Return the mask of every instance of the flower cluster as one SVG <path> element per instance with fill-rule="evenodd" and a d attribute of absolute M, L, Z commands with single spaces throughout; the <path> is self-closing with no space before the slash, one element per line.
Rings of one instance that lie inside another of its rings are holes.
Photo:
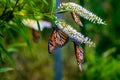
<path fill-rule="evenodd" d="M 92 40 L 87 37 L 83 37 L 85 36 L 83 35 L 79 32 L 78 32 L 72 27 L 70 27 L 72 26 L 67 24 L 63 21 L 58 20 L 54 23 L 56 23 L 57 27 L 61 30 L 66 34 L 70 37 L 68 38 L 70 38 L 75 42 L 77 42 L 81 44 L 82 43 L 84 43 L 90 46 L 94 46 L 95 44 L 91 41 Z"/>
<path fill-rule="evenodd" d="M 84 36 L 84 35 L 79 32 L 76 31 L 78 30 L 75 30 L 72 26 L 67 24 L 63 21 L 61 20 L 57 20 L 59 19 L 55 18 L 56 19 L 55 23 L 57 25 L 58 29 L 59 29 L 65 33 L 68 37 L 72 39 L 74 44 L 75 53 L 77 61 L 80 71 L 82 71 L 82 63 L 84 60 L 84 51 L 80 45 L 79 46 L 79 42 L 80 44 L 84 43 L 88 45 L 89 46 L 95 46 L 95 43 L 92 42 L 90 38 L 89 40 L 89 38 Z M 66 3 L 59 4 L 61 5 L 58 7 L 58 10 L 60 10 L 60 12 L 63 11 L 70 11 L 71 13 L 71 17 L 72 15 L 73 19 L 76 23 L 77 24 L 81 26 L 83 26 L 81 21 L 79 17 L 78 16 L 78 15 L 94 23 L 103 24 L 104 24 L 106 23 L 102 21 L 102 19 L 91 12 L 87 10 L 81 6 L 77 4 L 70 2 Z M 53 46 L 50 50 L 55 50 L 56 46 L 55 45 L 55 48 L 53 44 L 56 43 L 56 44 L 64 41 L 64 45 L 65 43 L 65 38 L 66 40 L 65 36 L 62 35 L 64 34 L 59 35 L 59 34 L 56 36 L 53 35 L 50 46 Z M 59 42 L 54 42 L 54 41 L 55 38 L 59 38 L 57 39 L 58 41 Z M 54 43 L 52 43 L 53 41 Z M 61 38 L 63 39 L 60 39 Z"/>
<path fill-rule="evenodd" d="M 65 3 L 59 4 L 61 5 L 57 8 L 62 11 L 62 10 L 71 11 L 72 12 L 73 11 L 79 15 L 80 16 L 94 23 L 102 24 L 106 24 L 107 23 L 103 22 L 103 20 L 99 17 L 94 14 L 81 6 L 72 2 L 67 2 L 69 3 Z"/>

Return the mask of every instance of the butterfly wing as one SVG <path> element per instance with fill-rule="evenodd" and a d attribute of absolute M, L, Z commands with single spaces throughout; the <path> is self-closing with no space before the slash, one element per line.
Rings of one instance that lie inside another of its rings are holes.
<path fill-rule="evenodd" d="M 58 47 L 61 47 L 65 45 L 68 41 L 68 37 L 65 33 L 60 30 L 57 30 L 57 32 L 55 36 L 55 42 L 57 43 Z"/>
<path fill-rule="evenodd" d="M 81 46 L 78 46 L 80 45 L 74 42 L 75 53 L 77 61 L 80 71 L 82 71 L 82 63 L 84 60 L 84 52 Z"/>
<path fill-rule="evenodd" d="M 80 19 L 76 13 L 75 12 L 71 12 L 71 14 L 74 20 L 78 25 L 83 26 L 83 25 Z"/>
<path fill-rule="evenodd" d="M 52 33 L 50 37 L 50 39 L 48 43 L 48 49 L 49 53 L 54 53 L 54 51 L 56 48 L 64 46 L 67 42 L 68 41 L 68 37 L 65 33 L 58 29 L 55 29 Z"/>
<path fill-rule="evenodd" d="M 40 36 L 40 35 L 39 31 L 32 29 L 32 32 L 33 38 L 36 43 L 39 42 Z"/>

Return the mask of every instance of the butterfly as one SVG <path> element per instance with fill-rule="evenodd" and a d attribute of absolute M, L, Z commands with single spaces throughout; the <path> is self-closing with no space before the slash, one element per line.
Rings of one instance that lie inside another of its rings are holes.
<path fill-rule="evenodd" d="M 71 14 L 74 20 L 78 25 L 83 26 L 83 25 L 80 19 L 76 13 L 75 12 L 71 12 Z"/>
<path fill-rule="evenodd" d="M 32 29 L 32 32 L 33 38 L 35 42 L 39 42 L 40 36 L 40 35 L 39 31 L 38 31 L 34 29 Z"/>
<path fill-rule="evenodd" d="M 55 49 L 59 48 L 57 47 L 62 47 L 63 46 L 67 43 L 68 39 L 68 37 L 65 33 L 58 29 L 54 29 L 50 37 L 48 44 L 48 49 L 49 53 L 54 53 Z"/>
<path fill-rule="evenodd" d="M 76 54 L 77 63 L 79 67 L 80 71 L 82 71 L 82 63 L 84 60 L 84 53 L 83 49 L 79 44 L 74 42 L 75 56 Z"/>

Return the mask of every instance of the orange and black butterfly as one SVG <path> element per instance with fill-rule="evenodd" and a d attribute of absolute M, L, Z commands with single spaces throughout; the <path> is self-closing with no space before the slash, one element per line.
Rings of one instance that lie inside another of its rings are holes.
<path fill-rule="evenodd" d="M 71 12 L 71 14 L 74 20 L 78 25 L 83 26 L 83 25 L 80 19 L 76 13 L 75 12 Z"/>
<path fill-rule="evenodd" d="M 54 51 L 56 48 L 64 46 L 67 42 L 68 41 L 68 37 L 65 33 L 58 29 L 54 29 L 50 37 L 50 39 L 48 43 L 48 49 L 49 53 L 54 53 Z"/>
<path fill-rule="evenodd" d="M 74 42 L 74 45 L 75 53 L 77 61 L 80 71 L 82 71 L 82 63 L 84 60 L 84 52 L 82 47 L 78 44 Z"/>
<path fill-rule="evenodd" d="M 39 31 L 32 29 L 32 32 L 33 38 L 35 42 L 39 42 L 40 36 L 40 35 Z"/>

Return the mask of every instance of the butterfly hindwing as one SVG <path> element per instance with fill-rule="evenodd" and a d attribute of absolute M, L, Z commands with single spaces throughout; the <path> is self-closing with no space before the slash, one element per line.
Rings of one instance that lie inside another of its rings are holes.
<path fill-rule="evenodd" d="M 56 39 L 55 37 L 57 45 L 60 47 L 64 46 L 67 42 L 68 41 L 68 37 L 65 33 L 60 30 L 58 30 L 58 32 L 56 36 L 55 35 Z"/>
<path fill-rule="evenodd" d="M 64 46 L 67 42 L 68 41 L 68 37 L 65 33 L 58 29 L 54 29 L 56 30 L 53 30 L 52 35 L 51 33 L 50 39 L 48 43 L 48 49 L 49 53 L 54 53 L 54 51 L 56 48 Z"/>
<path fill-rule="evenodd" d="M 75 53 L 77 61 L 80 71 L 82 71 L 82 63 L 84 60 L 84 52 L 82 47 L 78 44 L 74 42 Z"/>

